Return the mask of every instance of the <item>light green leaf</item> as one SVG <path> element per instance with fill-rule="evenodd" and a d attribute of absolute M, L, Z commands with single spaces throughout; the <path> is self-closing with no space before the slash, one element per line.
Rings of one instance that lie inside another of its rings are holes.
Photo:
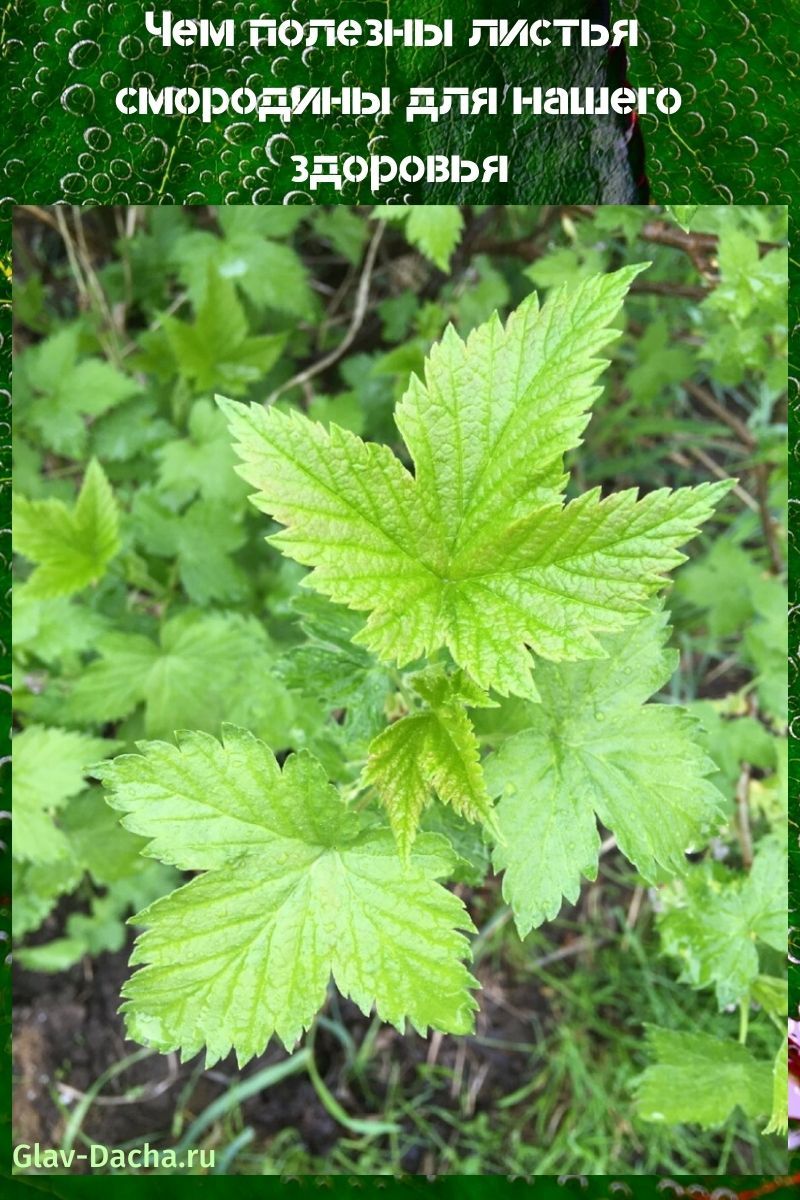
<path fill-rule="evenodd" d="M 158 864 L 151 862 L 134 874 L 111 884 L 102 895 L 94 894 L 89 913 L 71 911 L 66 920 L 65 935 L 49 942 L 30 947 L 20 947 L 15 952 L 15 958 L 28 970 L 56 973 L 67 970 L 85 956 L 95 957 L 103 952 L 120 950 L 126 941 L 125 915 L 161 895 L 175 884 L 174 873 Z"/>
<path fill-rule="evenodd" d="M 60 826 L 68 838 L 73 858 L 84 870 L 88 871 L 96 884 L 107 885 L 130 879 L 137 873 L 153 865 L 141 857 L 143 841 L 123 828 L 114 813 L 105 802 L 101 788 L 90 787 L 74 797 L 60 815 Z M 103 753 L 108 754 L 108 742 L 103 746 Z"/>
<path fill-rule="evenodd" d="M 181 868 L 206 871 L 137 917 L 149 929 L 138 939 L 133 961 L 144 965 L 125 986 L 127 1020 L 131 1035 L 164 1051 L 180 1048 L 187 1058 L 206 1045 L 209 1064 L 235 1049 L 240 1063 L 263 1051 L 274 1032 L 289 1048 L 309 1025 L 323 1002 L 330 977 L 367 1014 L 374 1005 L 380 1017 L 401 1029 L 406 1018 L 421 1032 L 430 1027 L 464 1034 L 472 1028 L 472 979 L 462 961 L 470 951 L 461 930 L 473 928 L 461 902 L 434 880 L 452 867 L 451 855 L 444 840 L 432 834 L 419 838 L 409 866 L 401 864 L 390 833 L 344 807 L 318 763 L 308 754 L 291 755 L 281 770 L 267 747 L 245 731 L 226 726 L 222 744 L 202 733 L 181 735 L 178 748 L 164 743 L 142 744 L 140 755 L 124 755 L 100 768 L 113 806 L 126 814 L 123 824 L 150 840 L 149 852 Z"/>
<path fill-rule="evenodd" d="M 714 363 L 714 379 L 721 384 L 737 385 L 749 375 L 765 378 L 767 388 L 778 393 L 786 388 L 788 334 L 787 313 L 788 253 L 786 248 L 772 249 L 762 256 L 755 233 L 727 224 L 720 229 L 717 255 L 720 279 L 701 306 L 700 314 L 706 335 L 701 350 L 702 357 Z"/>
<path fill-rule="evenodd" d="M 699 205 L 665 205 L 666 210 L 683 230 L 688 232 L 691 226 L 692 221 L 698 209 Z"/>
<path fill-rule="evenodd" d="M 736 1042 L 722 1040 L 703 1034 L 680 1032 L 649 1026 L 647 1032 L 649 1052 L 656 1061 L 644 1071 L 637 1085 L 637 1109 L 642 1119 L 665 1123 L 694 1123 L 706 1128 L 714 1128 L 723 1124 L 737 1106 L 749 1117 L 760 1117 L 772 1111 L 773 1063 L 756 1060 L 744 1046 Z"/>
<path fill-rule="evenodd" d="M 299 207 L 288 205 L 278 206 L 216 205 L 214 212 L 223 234 L 228 239 L 247 236 L 254 238 L 279 238 L 292 234 L 301 222 L 308 219 L 311 214 Z"/>
<path fill-rule="evenodd" d="M 786 854 L 777 843 L 768 839 L 763 842 L 748 875 L 738 876 L 714 863 L 692 868 L 685 880 L 671 885 L 662 892 L 663 912 L 657 917 L 663 952 L 678 959 L 682 967 L 682 978 L 696 987 L 714 986 L 719 1007 L 723 1008 L 745 998 L 759 973 L 758 941 L 782 952 L 786 950 L 788 895 Z"/>
<path fill-rule="evenodd" d="M 625 382 L 626 389 L 630 391 L 637 404 L 643 407 L 652 405 L 670 385 L 679 384 L 692 375 L 696 361 L 695 352 L 676 338 L 672 329 L 665 318 L 658 318 L 649 322 L 636 347 L 635 365 L 628 371 Z"/>
<path fill-rule="evenodd" d="M 698 700 L 690 702 L 686 707 L 688 712 L 698 720 L 700 727 L 698 732 L 701 743 L 720 770 L 714 781 L 720 789 L 733 799 L 744 762 L 769 774 L 778 766 L 781 743 L 762 722 L 748 715 L 732 716 L 726 712 L 727 701 Z M 777 780 L 772 776 L 771 782 L 777 790 Z M 782 820 L 785 827 L 785 806 Z"/>
<path fill-rule="evenodd" d="M 716 637 L 727 637 L 744 629 L 754 615 L 753 590 L 762 577 L 762 570 L 750 554 L 729 537 L 721 537 L 714 542 L 707 553 L 681 570 L 676 579 L 675 595 L 706 612 L 709 632 Z"/>
<path fill-rule="evenodd" d="M 93 454 L 103 463 L 122 463 L 151 454 L 156 448 L 175 436 L 175 429 L 159 412 L 159 406 L 156 398 L 153 394 L 134 399 L 118 407 L 93 423 L 90 432 L 90 442 Z M 165 350 L 162 361 L 169 373 L 169 361 Z M 158 330 L 150 335 L 158 337 Z"/>
<path fill-rule="evenodd" d="M 677 548 L 693 536 L 731 485 L 727 481 L 688 489 L 655 491 L 639 500 L 633 490 L 603 498 L 594 490 L 564 506 L 563 453 L 579 443 L 602 363 L 595 355 L 613 336 L 608 328 L 638 267 L 583 281 L 576 289 L 558 291 L 539 311 L 535 296 L 522 303 L 504 327 L 496 317 L 462 341 L 450 327 L 429 357 L 424 383 L 414 377 L 397 412 L 397 422 L 416 465 L 413 477 L 385 445 L 370 444 L 334 426 L 329 432 L 301 415 L 219 400 L 229 419 L 244 477 L 258 489 L 253 502 L 288 528 L 271 539 L 285 554 L 313 568 L 307 583 L 336 601 L 371 614 L 358 640 L 382 658 L 403 666 L 444 646 L 478 684 L 506 694 L 535 695 L 530 650 L 549 659 L 583 659 L 604 653 L 594 634 L 619 630 L 635 620 L 649 596 L 664 585 L 664 574 L 684 559 Z"/>
<path fill-rule="evenodd" d="M 81 939 L 64 936 L 48 943 L 27 947 L 19 947 L 15 952 L 15 960 L 27 970 L 51 973 L 59 973 L 67 970 L 82 958 L 85 948 Z M 122 939 L 124 943 L 124 927 L 117 921 L 117 927 L 122 930 Z M 101 949 L 111 948 L 104 945 Z M 118 944 L 114 949 L 120 949 Z"/>
<path fill-rule="evenodd" d="M 362 434 L 365 423 L 365 414 L 356 392 L 344 392 L 335 396 L 315 395 L 308 404 L 308 412 L 310 417 L 326 426 L 335 424 L 356 434 Z"/>
<path fill-rule="evenodd" d="M 14 804 L 13 853 L 18 860 L 33 863 L 50 863 L 70 856 L 70 847 L 66 836 L 54 822 L 53 815 L 71 797 L 83 790 L 88 767 L 100 756 L 114 749 L 116 743 L 63 729 L 31 725 L 13 738 L 12 777 Z"/>
<path fill-rule="evenodd" d="M 193 322 L 187 322 L 173 316 L 165 318 L 163 327 L 181 375 L 200 392 L 223 386 L 234 396 L 246 391 L 249 385 L 263 378 L 278 360 L 287 337 L 282 333 L 249 337 L 247 320 L 232 282 L 209 269 L 206 287 Z"/>
<path fill-rule="evenodd" d="M 187 437 L 164 442 L 156 451 L 159 485 L 183 503 L 199 494 L 206 500 L 239 507 L 246 494 L 246 487 L 235 472 L 235 457 L 231 447 L 224 416 L 207 400 L 197 400 L 190 411 Z"/>
<path fill-rule="evenodd" d="M 83 874 L 83 866 L 70 855 L 42 863 L 21 862 L 15 857 L 12 861 L 12 938 L 17 941 L 40 926 L 53 909 L 61 895 L 77 886 Z"/>
<path fill-rule="evenodd" d="M 206 231 L 194 231 L 184 235 L 175 244 L 173 254 L 181 280 L 187 288 L 196 310 L 205 306 L 209 291 L 209 275 L 214 275 L 239 288 L 258 308 L 268 308 L 300 318 L 309 318 L 314 312 L 314 300 L 304 265 L 293 248 L 270 239 L 289 233 L 302 218 L 288 206 L 276 209 L 220 206 L 215 210 L 224 236 L 218 237 Z"/>
<path fill-rule="evenodd" d="M 433 668 L 418 680 L 417 689 L 430 706 L 410 713 L 385 729 L 370 745 L 368 761 L 363 773 L 364 783 L 375 787 L 385 808 L 402 857 L 407 861 L 419 828 L 423 812 L 434 796 L 471 822 L 481 822 L 499 836 L 480 762 L 479 743 L 462 703 L 486 703 L 486 698 L 477 693 L 470 680 L 448 679 L 443 671 Z"/>
<path fill-rule="evenodd" d="M 464 223 L 460 207 L 453 205 L 385 205 L 374 207 L 372 215 L 375 220 L 386 220 L 396 224 L 404 223 L 406 236 L 409 242 L 442 271 L 446 271 L 453 252 L 460 239 Z"/>
<path fill-rule="evenodd" d="M 47 598 L 74 593 L 99 580 L 119 549 L 118 511 L 113 492 L 99 463 L 93 459 L 88 465 L 81 490 L 73 507 L 69 508 L 58 499 L 31 500 L 19 495 L 13 498 L 13 533 L 15 550 L 37 565 L 26 585 L 29 598 Z"/>
<path fill-rule="evenodd" d="M 49 599 L 39 599 L 30 595 L 27 585 L 21 584 L 14 588 L 12 596 L 12 616 L 14 652 L 24 662 L 30 655 L 45 663 L 57 663 L 89 649 L 106 630 L 109 624 L 108 618 L 84 604 L 60 596 Z"/>
<path fill-rule="evenodd" d="M 553 248 L 526 267 L 523 273 L 538 288 L 546 289 L 560 286 L 566 283 L 576 283 L 582 278 L 595 275 L 603 270 L 607 255 L 603 250 L 587 247 L 562 246 Z"/>
<path fill-rule="evenodd" d="M 456 288 L 453 297 L 456 315 L 454 321 L 460 333 L 464 336 L 489 319 L 496 310 L 503 310 L 508 306 L 511 299 L 511 290 L 509 282 L 495 260 L 486 255 L 478 254 L 470 258 L 470 286 L 463 289 Z M 420 313 L 421 318 L 424 313 L 424 308 Z"/>
<path fill-rule="evenodd" d="M 496 314 L 462 341 L 450 327 L 429 354 L 423 380 L 414 377 L 396 412 L 397 423 L 413 458 L 424 506 L 443 527 L 447 546 L 456 555 L 471 549 L 484 534 L 504 532 L 503 525 L 530 515 L 532 508 L 557 500 L 564 488 L 563 454 L 578 445 L 592 404 L 602 391 L 595 383 L 606 362 L 597 355 L 619 332 L 610 328 L 632 281 L 644 268 L 641 264 L 606 275 L 594 275 L 572 287 L 556 289 L 541 308 L 535 293 L 525 299 L 503 326 Z"/>
<path fill-rule="evenodd" d="M 752 585 L 755 618 L 747 627 L 744 638 L 745 655 L 752 663 L 757 673 L 756 684 L 760 702 L 766 712 L 784 724 L 788 721 L 788 616 L 789 610 L 786 584 L 775 578 L 765 576 Z"/>
<path fill-rule="evenodd" d="M 785 1018 L 788 1014 L 788 982 L 786 978 L 780 978 L 775 976 L 759 975 L 753 983 L 750 994 L 753 1002 L 759 1005 L 772 1015 Z"/>
<path fill-rule="evenodd" d="M 205 614 L 191 610 L 165 622 L 157 642 L 146 636 L 116 632 L 104 636 L 97 645 L 101 655 L 82 672 L 65 706 L 73 720 L 106 722 L 128 716 L 140 704 L 145 704 L 145 732 L 148 737 L 168 737 L 177 729 L 198 729 L 217 732 L 223 720 L 247 721 L 274 745 L 285 745 L 292 716 L 292 703 L 274 671 L 274 655 L 264 629 L 255 618 L 225 613 Z"/>
<path fill-rule="evenodd" d="M 100 638 L 96 648 L 101 653 L 80 675 L 67 704 L 67 715 L 73 721 L 114 721 L 128 715 L 145 696 L 150 673 L 158 660 L 158 649 L 154 642 L 142 635 L 111 632 Z"/>
<path fill-rule="evenodd" d="M 485 763 L 488 791 L 497 798 L 496 815 L 505 842 L 494 850 L 495 869 L 504 870 L 503 895 L 512 906 L 520 936 L 558 913 L 563 897 L 574 904 L 579 894 L 581 874 L 592 880 L 596 875 L 600 842 L 596 818 L 615 834 L 619 848 L 647 880 L 656 881 L 666 873 L 681 873 L 688 869 L 684 851 L 702 842 L 720 814 L 721 794 L 707 781 L 715 766 L 696 743 L 694 721 L 679 707 L 661 704 L 644 705 L 645 700 L 665 684 L 677 666 L 675 653 L 664 649 L 666 615 L 654 611 L 625 633 L 602 640 L 609 657 L 581 664 L 543 665 L 537 674 L 542 703 L 527 705 L 528 727 L 508 738 Z"/>
<path fill-rule="evenodd" d="M 15 372 L 15 409 L 19 414 L 19 427 L 35 430 L 38 442 L 57 453 L 79 459 L 85 452 L 87 433 L 86 417 L 97 417 L 140 392 L 140 385 L 100 358 L 80 358 L 78 348 L 80 333 L 78 326 L 71 326 L 57 332 L 29 350 L 21 358 L 19 372 Z"/>
<path fill-rule="evenodd" d="M 149 554 L 176 560 L 179 578 L 189 598 L 197 604 L 205 605 L 212 601 L 238 601 L 247 594 L 247 579 L 230 556 L 246 542 L 246 534 L 240 514 L 224 504 L 197 499 L 182 513 L 173 512 L 151 492 L 142 487 L 136 495 L 132 514 L 135 533 L 144 551 Z"/>
<path fill-rule="evenodd" d="M 417 205 L 409 207 L 409 213 L 406 223 L 406 234 L 410 243 L 416 247 L 442 271 L 447 270 L 452 254 L 459 241 L 463 227 L 463 217 L 459 208 L 452 205 Z"/>
<path fill-rule="evenodd" d="M 313 221 L 314 231 L 317 236 L 329 242 L 337 252 L 355 266 L 360 262 L 369 233 L 369 226 L 362 218 L 359 212 L 345 205 L 336 205 L 328 208 L 315 206 L 309 214 Z"/>

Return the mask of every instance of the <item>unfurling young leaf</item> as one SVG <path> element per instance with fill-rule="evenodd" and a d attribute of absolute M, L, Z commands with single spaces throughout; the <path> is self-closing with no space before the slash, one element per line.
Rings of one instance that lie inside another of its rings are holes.
<path fill-rule="evenodd" d="M 471 822 L 482 822 L 498 837 L 498 830 L 480 763 L 479 745 L 464 706 L 465 701 L 475 705 L 492 704 L 489 698 L 462 676 L 448 678 L 442 670 L 432 668 L 416 680 L 416 689 L 428 703 L 428 707 L 411 713 L 388 727 L 370 745 L 368 762 L 363 775 L 364 782 L 375 786 L 386 810 L 402 856 L 407 860 L 425 808 L 434 794 L 444 803 Z"/>
<path fill-rule="evenodd" d="M 332 604 L 322 596 L 307 592 L 294 597 L 292 607 L 307 640 L 286 653 L 280 664 L 281 677 L 288 686 L 303 694 L 315 697 L 326 709 L 344 709 L 342 726 L 349 742 L 356 743 L 368 742 L 385 723 L 384 708 L 391 685 L 390 675 L 364 648 L 353 644 L 352 639 L 363 624 L 357 615 Z"/>
<path fill-rule="evenodd" d="M 180 1049 L 187 1058 L 206 1046 L 209 1064 L 235 1049 L 240 1063 L 263 1051 L 273 1033 L 289 1048 L 308 1027 L 324 1001 L 329 978 L 367 1014 L 374 1006 L 381 1018 L 401 1028 L 407 1018 L 420 1032 L 429 1027 L 463 1034 L 471 1030 L 476 1004 L 469 990 L 475 983 L 464 964 L 470 949 L 461 931 L 473 928 L 461 901 L 435 881 L 453 868 L 453 856 L 445 840 L 431 833 L 418 837 L 408 865 L 402 864 L 389 831 L 345 807 L 317 761 L 306 752 L 290 756 L 281 771 L 268 748 L 246 731 L 227 726 L 222 741 L 200 733 L 179 735 L 179 744 L 142 743 L 139 755 L 124 755 L 98 769 L 126 828 L 151 840 L 147 852 L 172 865 L 204 873 L 139 914 L 136 921 L 149 927 L 138 939 L 133 961 L 142 965 L 124 988 L 130 1035 L 163 1051 Z"/>
<path fill-rule="evenodd" d="M 19 495 L 13 498 L 13 534 L 15 550 L 37 565 L 26 585 L 26 593 L 32 600 L 72 594 L 99 580 L 119 549 L 118 511 L 114 495 L 102 468 L 95 459 L 88 466 L 80 492 L 72 509 L 56 499 L 31 500 Z"/>
<path fill-rule="evenodd" d="M 664 585 L 664 574 L 683 560 L 677 548 L 690 539 L 731 485 L 727 482 L 644 495 L 628 490 L 603 499 L 594 490 L 565 505 L 563 455 L 579 443 L 604 361 L 596 355 L 615 335 L 608 327 L 641 266 L 583 280 L 574 289 L 557 291 L 540 310 L 535 295 L 522 303 L 504 327 L 496 316 L 462 341 L 450 327 L 428 358 L 424 382 L 414 376 L 395 416 L 414 463 L 413 476 L 386 445 L 371 444 L 333 425 L 329 432 L 302 415 L 222 400 L 243 464 L 239 473 L 258 489 L 253 502 L 287 528 L 271 539 L 286 555 L 312 568 L 309 585 L 369 617 L 358 640 L 384 660 L 404 665 L 446 646 L 456 662 L 482 687 L 534 698 L 531 652 L 555 661 L 600 657 L 605 651 L 595 635 L 619 630 L 635 621 L 648 597 Z"/>

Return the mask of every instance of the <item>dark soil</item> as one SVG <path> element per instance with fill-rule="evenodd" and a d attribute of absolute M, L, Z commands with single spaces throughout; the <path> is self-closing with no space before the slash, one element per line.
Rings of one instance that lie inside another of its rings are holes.
<path fill-rule="evenodd" d="M 55 976 L 16 968 L 14 1012 L 14 1140 L 40 1143 L 42 1147 L 58 1147 L 69 1115 L 81 1096 L 105 1070 L 140 1048 L 126 1038 L 118 1009 L 121 985 L 129 973 L 128 948 L 114 954 L 106 953 Z M 326 1085 L 352 1117 L 378 1115 L 391 1077 L 410 1084 L 422 1064 L 454 1071 L 455 1079 L 430 1071 L 427 1085 L 435 1091 L 437 1106 L 464 1114 L 464 1094 L 471 1113 L 491 1108 L 499 1096 L 507 1094 L 530 1079 L 531 1053 L 508 1048 L 508 1043 L 529 1044 L 537 1016 L 532 1007 L 543 1002 L 532 983 L 516 984 L 495 974 L 486 963 L 479 971 L 484 989 L 476 1036 L 494 1043 L 437 1035 L 427 1039 L 381 1027 L 371 1055 L 366 1095 L 359 1081 L 346 1078 L 344 1050 L 337 1039 L 322 1027 L 316 1035 L 315 1058 Z M 180 1136 L 170 1128 L 180 1096 L 185 1127 L 231 1084 L 287 1057 L 277 1043 L 240 1073 L 233 1056 L 205 1072 L 198 1058 L 181 1065 L 175 1056 L 151 1055 L 111 1079 L 87 1113 L 81 1130 L 94 1140 L 111 1147 L 145 1138 L 152 1146 L 173 1146 Z M 322 1106 L 307 1075 L 299 1074 L 250 1098 L 242 1106 L 245 1121 L 255 1129 L 257 1143 L 266 1146 L 277 1132 L 294 1126 L 310 1154 L 325 1156 L 344 1131 Z M 336 997 L 332 1002 L 357 1046 L 363 1039 L 370 1024 L 355 1006 Z M 409 1155 L 403 1167 L 411 1173 L 424 1173 L 423 1151 Z M 121 1103 L 108 1103 L 109 1099 L 122 1099 L 143 1086 L 147 1094 Z M 48 939 L 55 934 L 52 917 L 41 932 Z"/>

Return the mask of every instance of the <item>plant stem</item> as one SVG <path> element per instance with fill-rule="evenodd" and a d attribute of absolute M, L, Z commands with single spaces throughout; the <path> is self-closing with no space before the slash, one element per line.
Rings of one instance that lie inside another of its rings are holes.
<path fill-rule="evenodd" d="M 749 1012 L 750 998 L 749 992 L 740 1000 L 739 1007 L 739 1033 L 738 1040 L 740 1044 L 745 1045 L 747 1039 L 749 1023 Z"/>

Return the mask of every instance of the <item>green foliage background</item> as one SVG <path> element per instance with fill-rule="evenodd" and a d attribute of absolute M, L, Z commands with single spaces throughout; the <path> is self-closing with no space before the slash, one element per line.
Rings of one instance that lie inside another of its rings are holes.
<path fill-rule="evenodd" d="M 102 735 L 123 746 L 139 736 L 168 736 L 176 724 L 216 730 L 223 715 L 255 728 L 276 749 L 309 745 L 346 788 L 355 747 L 381 724 L 390 688 L 373 661 L 336 645 L 295 599 L 300 571 L 263 546 L 263 520 L 250 510 L 234 474 L 226 433 L 208 399 L 212 389 L 279 403 L 396 446 L 391 409 L 449 319 L 463 335 L 497 308 L 505 312 L 531 290 L 650 256 L 654 265 L 633 289 L 604 396 L 573 466 L 578 488 L 673 485 L 708 477 L 710 467 L 741 478 L 741 490 L 680 575 L 671 604 L 684 663 L 671 697 L 693 706 L 705 723 L 723 789 L 733 801 L 743 761 L 749 764 L 755 836 L 781 826 L 780 744 L 785 721 L 784 592 L 785 430 L 781 404 L 787 331 L 782 309 L 784 210 L 708 209 L 682 215 L 688 234 L 668 215 L 635 208 L 470 210 L 415 250 L 411 221 L 388 226 L 360 315 L 357 300 L 368 244 L 376 235 L 367 210 L 164 210 L 129 215 L 126 210 L 35 214 L 22 217 L 15 299 L 19 330 L 16 487 L 33 502 L 71 506 L 90 458 L 99 460 L 115 491 L 122 546 L 92 588 L 66 576 L 59 585 L 76 596 L 41 600 L 21 586 L 18 707 L 22 726 L 66 727 L 75 737 Z M 86 830 L 96 818 L 96 793 L 71 791 L 52 827 L 74 843 L 74 868 L 49 896 L 32 886 L 31 931 L 64 890 L 74 889 L 95 915 L 31 941 L 20 957 L 30 969 L 64 970 L 88 951 L 114 950 L 123 943 L 120 916 L 172 882 L 143 873 L 129 835 L 104 825 L 102 862 L 87 856 Z M 760 1125 L 737 1117 L 724 1136 L 646 1128 L 647 1162 L 623 1149 L 554 1150 L 553 1170 L 716 1170 L 733 1155 L 740 1169 L 781 1160 L 755 1133 Z M 730 1016 L 678 983 L 676 965 L 657 965 L 655 929 L 646 917 L 637 970 L 669 990 L 669 1021 L 724 1037 L 734 1034 Z M 342 1146 L 322 1168 L 293 1145 L 277 1169 L 375 1173 L 376 1161 Z M 526 954 L 502 925 L 487 945 L 492 961 L 526 975 Z M 572 973 L 559 1020 L 571 1038 L 596 1015 L 579 1005 L 580 970 Z M 496 1171 L 512 1132 L 501 1123 L 495 1137 L 482 1138 L 480 1171 Z M 294 376 L 336 349 L 349 329 L 353 342 L 325 371 L 295 383 Z M 591 1036 L 607 1039 L 610 1062 L 630 1053 L 641 1068 L 641 1049 L 615 1042 L 614 1021 Z M 637 881 L 618 863 L 605 884 L 629 899 Z M 749 1042 L 760 1057 L 774 1053 L 769 1027 L 756 1021 Z M 63 787 L 59 748 L 50 761 L 44 744 L 37 749 L 53 787 Z M 630 1106 L 630 1069 L 610 1087 L 615 1105 Z M 565 938 L 570 919 L 541 932 L 537 952 Z M 482 925 L 498 902 L 491 890 L 476 899 Z M 521 1170 L 538 1170 L 522 1139 L 514 1153 Z M 615 930 L 607 963 L 618 962 L 624 930 Z M 570 1072 L 550 1083 L 553 1094 L 577 1084 Z M 475 1143 L 479 1131 L 466 1122 L 462 1135 Z M 150 675 L 166 656 L 173 672 Z M 728 854 L 740 855 L 732 826 Z M 562 1052 L 550 1046 L 553 1072 Z M 761 969 L 780 972 L 779 957 Z"/>
<path fill-rule="evenodd" d="M 797 102 L 799 81 L 795 29 L 797 10 L 793 4 L 777 3 L 759 4 L 738 0 L 670 0 L 650 6 L 636 0 L 620 0 L 619 11 L 639 20 L 644 34 L 641 45 L 631 51 L 629 73 L 635 84 L 657 79 L 661 85 L 678 88 L 685 101 L 673 117 L 647 113 L 641 119 L 653 196 L 678 203 L 789 203 L 798 196 L 797 164 L 790 161 L 792 114 Z"/>
<path fill-rule="evenodd" d="M 787 200 L 797 189 L 797 167 L 786 160 L 787 114 L 797 96 L 796 57 L 788 24 L 793 18 L 791 7 L 697 0 L 691 7 L 676 1 L 645 9 L 635 0 L 623 0 L 616 15 L 637 15 L 645 32 L 644 44 L 632 53 L 628 72 L 633 83 L 658 82 L 697 89 L 696 103 L 687 103 L 675 122 L 646 117 L 642 121 L 648 152 L 648 172 L 657 198 L 683 203 L 709 201 L 758 202 Z M 261 168 L 266 162 L 249 160 L 237 145 L 212 138 L 185 140 L 183 159 L 174 147 L 149 146 L 149 137 L 164 136 L 164 127 L 146 129 L 144 139 L 124 148 L 134 170 L 112 166 L 123 145 L 101 138 L 95 149 L 83 139 L 111 94 L 110 87 L 98 92 L 92 112 L 68 114 L 58 101 L 64 86 L 74 81 L 67 54 L 82 37 L 103 38 L 104 65 L 124 75 L 137 64 L 119 53 L 119 40 L 134 29 L 118 25 L 124 5 L 99 28 L 72 25 L 90 14 L 48 5 L 45 0 L 18 0 L 2 9 L 0 37 L 14 112 L 8 151 L 2 160 L 3 194 L 20 202 L 48 203 L 59 197 L 72 198 L 60 181 L 78 168 L 78 154 L 88 154 L 85 170 L 106 174 L 95 197 L 89 187 L 76 198 L 83 203 L 124 194 L 139 202 L 151 195 L 169 199 L 171 183 L 178 199 L 235 200 L 251 167 Z M 525 195 L 533 198 L 538 179 L 548 182 L 541 198 L 547 202 L 565 200 L 559 166 L 566 166 L 565 179 L 582 174 L 593 187 L 608 174 L 608 163 L 589 174 L 577 139 L 575 155 L 565 143 L 543 169 L 535 154 L 530 156 L 533 175 L 525 181 Z M 10 357 L 10 280 L 3 279 L 2 360 L 7 372 Z M 11 206 L 7 199 L 0 208 L 4 248 L 9 245 Z M 794 501 L 800 501 L 796 449 L 791 458 Z M 210 190 L 193 177 L 195 163 L 209 169 Z M 796 661 L 792 657 L 792 713 L 797 713 Z M 2 989 L 4 1031 L 11 1008 L 7 986 Z M 1 855 L 0 867 L 7 872 L 1 894 L 9 896 L 8 855 Z M 10 616 L 7 600 L 0 610 L 8 636 Z M 4 482 L 0 494 L 8 512 L 9 488 Z M 795 864 L 795 910 L 800 906 L 796 891 L 800 864 Z M 792 384 L 792 413 L 796 412 L 796 383 Z M 474 79 L 485 83 L 485 62 Z M 279 162 L 268 174 L 285 172 Z M 618 186 L 630 188 L 627 174 Z M 798 445 L 795 420 L 792 446 Z M 510 188 L 510 200 L 521 193 Z M 3 920 L 9 912 L 0 905 Z M 473 192 L 468 199 L 484 199 Z"/>

